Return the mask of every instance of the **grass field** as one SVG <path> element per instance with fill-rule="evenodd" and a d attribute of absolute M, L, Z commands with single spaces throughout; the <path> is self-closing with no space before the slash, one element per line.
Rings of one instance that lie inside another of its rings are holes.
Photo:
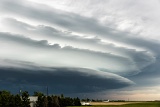
<path fill-rule="evenodd" d="M 71 106 L 74 107 L 160 107 L 160 102 L 130 102 L 126 103 L 128 102 L 124 103 L 113 102 L 111 103 L 106 103 L 106 106 L 103 102 L 101 105 L 99 102 L 99 105 L 83 106 Z M 71 107 L 70 105 L 69 107 Z"/>

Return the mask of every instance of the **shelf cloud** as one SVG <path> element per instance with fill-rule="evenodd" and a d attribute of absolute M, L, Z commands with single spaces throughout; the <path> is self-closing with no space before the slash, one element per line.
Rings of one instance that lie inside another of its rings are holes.
<path fill-rule="evenodd" d="M 27 62 L 16 61 L 10 60 L 2 60 L 0 61 L 6 62 L 0 69 L 1 77 L 0 75 L 1 80 L 0 83 L 5 84 L 13 84 L 9 87 L 8 85 L 9 90 L 13 88 L 12 85 L 20 84 L 17 86 L 24 86 L 33 91 L 34 91 L 35 87 L 33 90 L 29 87 L 35 86 L 40 87 L 46 86 L 49 86 L 50 90 L 50 92 L 62 93 L 74 93 L 95 92 L 112 89 L 119 88 L 121 88 L 135 84 L 133 82 L 123 77 L 119 76 L 115 74 L 99 71 L 94 70 L 85 68 L 75 68 L 55 67 L 47 67 L 37 66 L 31 63 Z M 56 88 L 57 90 L 53 89 Z"/>
<path fill-rule="evenodd" d="M 156 85 L 154 77 L 158 78 L 160 48 L 159 35 L 158 36 L 160 22 L 158 13 L 160 9 L 158 5 L 159 1 L 158 0 L 154 0 L 153 5 L 148 0 L 147 2 L 143 1 L 123 0 L 120 2 L 115 0 L 111 1 L 106 0 L 102 1 L 94 0 L 83 0 L 74 2 L 71 0 L 63 0 L 59 1 L 41 0 L 42 1 L 34 0 L 23 0 L 25 1 L 17 0 L 1 0 L 0 4 L 0 73 L 1 71 L 0 81 L 3 85 L 5 89 L 10 89 L 16 86 L 13 84 L 20 84 L 26 83 L 27 87 L 31 85 L 37 87 L 47 85 L 57 93 L 63 92 L 66 93 L 86 93 L 107 91 L 113 89 L 127 88 L 133 85 L 138 88 L 141 87 L 152 86 L 152 84 Z M 7 87 L 7 84 L 12 84 L 11 87 Z"/>

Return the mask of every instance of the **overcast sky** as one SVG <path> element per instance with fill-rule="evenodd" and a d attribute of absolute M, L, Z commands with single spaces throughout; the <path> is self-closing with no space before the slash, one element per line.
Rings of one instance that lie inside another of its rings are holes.
<path fill-rule="evenodd" d="M 1 86 L 0 91 L 5 89 L 15 93 L 20 89 L 27 90 L 31 92 L 36 91 L 40 91 L 45 92 L 45 87 L 48 86 L 50 94 L 64 94 L 74 96 L 94 98 L 107 99 L 138 100 L 160 100 L 160 80 L 160 36 L 159 32 L 160 26 L 160 0 L 89 0 L 0 0 L 0 82 Z"/>

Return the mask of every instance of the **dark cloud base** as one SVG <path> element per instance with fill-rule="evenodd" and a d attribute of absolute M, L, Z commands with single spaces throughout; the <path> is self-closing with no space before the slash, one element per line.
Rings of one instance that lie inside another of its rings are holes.
<path fill-rule="evenodd" d="M 93 70 L 81 68 L 43 68 L 43 70 L 17 68 L 13 67 L 1 67 L 0 70 L 0 83 L 3 84 L 0 90 L 5 89 L 15 92 L 20 88 L 26 89 L 31 92 L 39 90 L 44 90 L 45 88 L 43 87 L 48 86 L 50 89 L 50 93 L 84 93 L 89 92 L 89 93 L 93 92 L 97 92 L 110 89 L 114 89 L 121 88 L 129 86 L 134 83 L 124 78 L 114 75 L 109 74 L 106 78 L 105 75 L 108 73 L 104 73 L 104 77 L 99 73 L 97 73 Z M 87 73 L 83 71 L 88 71 L 91 73 Z M 14 88 L 14 89 L 11 88 L 15 87 Z"/>

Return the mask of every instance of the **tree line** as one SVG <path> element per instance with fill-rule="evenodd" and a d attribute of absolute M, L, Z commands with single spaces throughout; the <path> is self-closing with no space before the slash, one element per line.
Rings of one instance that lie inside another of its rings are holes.
<path fill-rule="evenodd" d="M 59 107 L 74 106 L 80 106 L 81 104 L 80 99 L 77 97 L 78 98 L 64 97 L 62 93 L 61 96 L 52 95 L 50 96 L 46 96 L 42 93 L 36 92 L 35 91 L 34 96 L 38 96 L 38 99 L 36 103 L 36 107 Z"/>
<path fill-rule="evenodd" d="M 57 107 L 74 106 L 79 106 L 81 105 L 80 100 L 77 96 L 77 98 L 64 97 L 63 94 L 61 96 L 51 95 L 47 96 L 40 92 L 34 92 L 34 96 L 38 97 L 36 102 L 35 103 L 36 107 Z M 30 101 L 29 96 L 30 96 L 28 92 L 26 91 L 23 92 L 19 94 L 13 95 L 15 94 L 12 94 L 8 91 L 0 91 L 0 107 L 30 107 Z"/>

